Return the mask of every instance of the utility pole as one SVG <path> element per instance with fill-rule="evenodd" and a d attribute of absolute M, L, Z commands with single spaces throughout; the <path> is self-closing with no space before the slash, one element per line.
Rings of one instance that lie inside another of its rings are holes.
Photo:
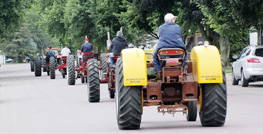
<path fill-rule="evenodd" d="M 109 51 L 109 49 L 111 45 L 110 33 L 108 29 L 107 34 L 107 39 L 108 37 L 106 44 L 107 42 L 107 48 Z"/>

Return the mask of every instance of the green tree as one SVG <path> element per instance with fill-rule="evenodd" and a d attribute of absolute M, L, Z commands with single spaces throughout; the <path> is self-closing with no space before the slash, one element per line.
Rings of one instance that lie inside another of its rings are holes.
<path fill-rule="evenodd" d="M 225 65 L 229 65 L 230 47 L 230 43 L 232 38 L 240 37 L 242 35 L 239 33 L 243 33 L 242 31 L 246 30 L 248 29 L 244 29 L 242 24 L 235 20 L 231 14 L 232 12 L 231 7 L 231 3 L 228 2 L 224 0 L 215 0 L 211 1 L 207 0 L 203 0 L 198 2 L 199 5 L 201 10 L 206 18 L 202 20 L 204 21 L 202 22 L 210 26 L 210 28 L 213 28 L 215 32 L 219 34 L 219 38 L 218 40 L 220 47 L 221 56 Z"/>
<path fill-rule="evenodd" d="M 36 54 L 36 50 L 35 46 L 32 45 L 30 38 L 30 34 L 29 25 L 25 23 L 22 23 L 19 29 L 15 31 L 12 35 L 7 38 L 4 39 L 4 42 L 1 43 L 0 46 L 3 51 L 6 55 L 7 57 L 14 58 L 15 60 L 15 62 L 19 62 L 21 63 L 24 58 L 29 57 L 33 57 L 35 56 L 32 56 Z"/>
<path fill-rule="evenodd" d="M 23 8 L 23 1 L 15 0 L 3 0 L 1 1 L 0 2 L 0 38 L 3 38 L 4 36 L 8 36 L 12 31 L 16 29 L 19 24 L 21 18 L 23 14 L 22 10 Z"/>
<path fill-rule="evenodd" d="M 255 27 L 258 32 L 258 45 L 263 45 L 262 38 L 263 19 L 263 4 L 261 0 L 231 0 L 227 1 L 225 0 L 221 0 L 221 3 L 219 4 L 223 5 L 225 3 L 230 3 L 231 6 L 229 7 L 231 11 L 231 16 L 233 19 L 235 23 L 239 23 L 245 28 Z"/>

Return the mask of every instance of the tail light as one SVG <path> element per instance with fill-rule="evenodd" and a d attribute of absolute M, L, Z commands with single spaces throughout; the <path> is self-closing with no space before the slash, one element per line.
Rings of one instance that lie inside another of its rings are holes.
<path fill-rule="evenodd" d="M 260 60 L 256 58 L 249 58 L 248 57 L 247 62 L 252 63 L 260 63 Z"/>

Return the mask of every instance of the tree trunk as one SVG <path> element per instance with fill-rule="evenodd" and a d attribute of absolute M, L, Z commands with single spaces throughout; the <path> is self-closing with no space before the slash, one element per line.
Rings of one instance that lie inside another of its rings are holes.
<path fill-rule="evenodd" d="M 258 44 L 256 45 L 261 46 L 262 44 L 262 25 L 260 25 L 260 27 L 258 31 Z"/>
<path fill-rule="evenodd" d="M 230 54 L 230 42 L 228 38 L 226 37 L 219 37 L 219 41 L 220 49 L 221 56 L 224 64 L 224 66 L 230 66 L 229 56 Z"/>
<path fill-rule="evenodd" d="M 203 38 L 205 39 L 203 40 L 209 41 L 209 39 L 207 35 L 205 29 L 204 31 L 204 27 L 200 24 L 198 24 L 199 28 Z"/>
<path fill-rule="evenodd" d="M 194 46 L 194 36 L 191 36 L 189 40 L 186 45 L 187 51 L 187 52 L 191 52 L 191 51 Z"/>

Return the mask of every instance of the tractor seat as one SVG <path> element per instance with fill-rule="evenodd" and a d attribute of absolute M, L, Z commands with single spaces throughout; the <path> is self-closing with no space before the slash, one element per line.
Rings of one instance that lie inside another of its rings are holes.
<path fill-rule="evenodd" d="M 85 55 L 94 57 L 92 56 L 94 56 L 94 52 L 84 52 L 83 55 L 84 56 Z"/>
<path fill-rule="evenodd" d="M 67 56 L 62 56 L 62 59 L 67 59 Z"/>
<path fill-rule="evenodd" d="M 94 53 L 92 52 L 84 52 L 83 55 L 83 59 L 86 61 L 88 61 L 88 59 L 92 59 L 94 57 Z"/>
<path fill-rule="evenodd" d="M 120 56 L 115 56 L 111 58 L 114 59 L 116 61 L 119 57 Z"/>
<path fill-rule="evenodd" d="M 183 49 L 179 48 L 163 48 L 159 50 L 158 53 L 159 60 L 161 60 L 171 58 L 180 58 L 184 59 L 185 53 L 185 51 Z"/>
<path fill-rule="evenodd" d="M 179 48 L 163 48 L 158 51 L 158 57 L 161 62 L 162 62 L 162 66 L 176 66 L 181 65 L 183 60 L 184 60 L 185 55 L 185 51 L 183 49 Z"/>
<path fill-rule="evenodd" d="M 67 60 L 67 56 L 62 56 L 62 59 L 63 63 L 66 63 Z"/>

